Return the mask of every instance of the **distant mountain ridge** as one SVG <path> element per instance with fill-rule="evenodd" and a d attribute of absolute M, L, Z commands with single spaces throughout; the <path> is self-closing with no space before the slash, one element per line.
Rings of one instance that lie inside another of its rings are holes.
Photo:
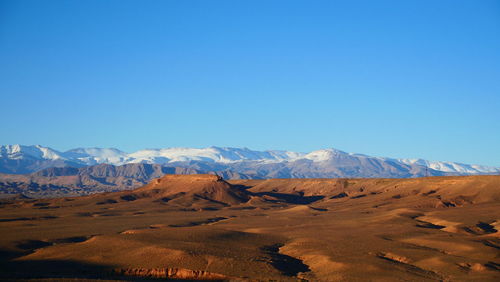
<path fill-rule="evenodd" d="M 127 153 L 114 148 L 77 148 L 63 152 L 39 145 L 26 146 L 22 145 L 2 145 L 0 149 L 0 173 L 19 174 L 26 174 L 52 167 L 82 167 L 100 164 L 122 165 L 136 163 L 156 164 L 160 165 L 193 169 L 205 172 L 228 172 L 240 174 L 254 178 L 302 178 L 361 177 L 409 177 L 451 175 L 500 174 L 500 168 L 449 162 L 430 161 L 419 159 L 399 159 L 378 157 L 349 153 L 334 149 L 326 149 L 305 153 L 275 150 L 261 151 L 256 151 L 245 148 L 211 147 L 205 148 L 180 148 L 146 149 L 131 153 Z"/>
<path fill-rule="evenodd" d="M 172 167 L 168 167 L 156 164 L 143 164 L 137 163 L 118 166 L 107 164 L 101 164 L 79 168 L 71 167 L 54 167 L 48 168 L 29 174 L 0 174 L 0 195 L 4 194 L 11 195 L 20 194 L 31 197 L 54 197 L 91 194 L 99 192 L 105 192 L 127 190 L 138 188 L 152 181 L 153 179 L 161 177 L 167 174 L 199 174 L 203 172 L 192 169 Z"/>

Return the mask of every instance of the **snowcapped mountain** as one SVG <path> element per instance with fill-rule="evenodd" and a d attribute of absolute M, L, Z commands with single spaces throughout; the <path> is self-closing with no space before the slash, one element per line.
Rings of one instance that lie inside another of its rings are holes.
<path fill-rule="evenodd" d="M 453 173 L 473 174 L 490 173 L 495 174 L 500 172 L 498 168 L 486 166 L 478 165 L 472 165 L 459 163 L 440 161 L 431 161 L 420 159 L 399 159 L 400 162 L 407 164 L 415 164 L 428 167 L 434 170 Z"/>
<path fill-rule="evenodd" d="M 143 150 L 130 154 L 131 159 L 130 161 L 134 162 L 161 163 L 174 162 L 197 161 L 208 162 L 229 163 L 241 161 L 282 161 L 286 160 L 288 156 L 285 152 L 275 151 L 266 151 L 262 152 L 258 151 L 254 151 L 246 148 L 228 148 L 210 147 L 201 149 L 189 148 L 177 148 L 155 149 Z"/>
<path fill-rule="evenodd" d="M 375 157 L 359 154 L 348 153 L 334 149 L 326 149 L 305 153 L 275 150 L 263 151 L 256 151 L 245 148 L 211 147 L 205 148 L 180 148 L 146 149 L 131 153 L 127 153 L 113 148 L 79 148 L 62 152 L 38 145 L 31 146 L 17 145 L 5 145 L 0 147 L 0 172 L 7 173 L 28 173 L 50 167 L 64 167 L 68 166 L 79 167 L 103 164 L 121 165 L 135 163 L 158 164 L 168 164 L 192 169 L 241 173 L 257 178 L 284 177 L 282 178 L 295 177 L 411 177 L 434 175 L 500 174 L 500 168 L 477 165 L 473 165 L 450 162 L 429 161 L 420 159 L 398 159 Z"/>
<path fill-rule="evenodd" d="M 211 146 L 211 147 L 199 149 L 193 148 L 177 148 L 155 149 L 143 150 L 130 154 L 131 160 L 128 162 L 138 162 L 157 163 L 157 160 L 168 162 L 177 162 L 196 161 L 222 163 L 231 163 L 244 161 L 277 162 L 286 161 L 300 157 L 304 155 L 303 153 L 299 153 L 284 151 L 256 151 L 245 148 L 224 148 Z"/>
<path fill-rule="evenodd" d="M 58 152 L 50 148 L 38 145 L 30 146 L 26 146 L 17 144 L 15 145 L 10 145 L 0 146 L 0 157 L 14 160 L 17 159 L 29 158 L 50 160 L 54 160 L 63 159 L 60 152 Z"/>
<path fill-rule="evenodd" d="M 67 159 L 76 160 L 83 163 L 87 165 L 91 165 L 103 163 L 114 164 L 121 164 L 125 163 L 129 159 L 128 154 L 124 152 L 117 149 L 111 148 L 78 148 L 67 151 L 61 154 Z"/>

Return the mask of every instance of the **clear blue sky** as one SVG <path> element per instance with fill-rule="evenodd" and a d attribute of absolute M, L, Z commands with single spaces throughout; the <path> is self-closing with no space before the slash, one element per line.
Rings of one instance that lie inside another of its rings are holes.
<path fill-rule="evenodd" d="M 143 148 L 224 146 L 305 151 L 334 147 L 345 151 L 392 157 L 416 157 L 500 166 L 500 1 L 417 0 L 413 1 L 152 1 L 0 1 L 0 144 L 39 144 L 62 150 L 86 146 L 116 147 L 129 152 Z"/>

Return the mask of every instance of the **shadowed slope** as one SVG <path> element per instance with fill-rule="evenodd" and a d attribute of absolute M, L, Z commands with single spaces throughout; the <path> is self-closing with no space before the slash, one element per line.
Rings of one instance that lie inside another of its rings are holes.
<path fill-rule="evenodd" d="M 356 200 L 357 205 L 361 202 L 372 205 L 379 201 L 388 204 L 405 206 L 409 204 L 419 207 L 454 207 L 477 203 L 500 202 L 500 191 L 498 187 L 500 176 L 458 176 L 456 177 L 437 177 L 402 179 L 361 178 L 357 179 L 280 179 L 258 180 L 231 180 L 232 184 L 247 187 L 249 192 L 256 194 L 286 194 L 307 197 L 323 196 L 325 200 L 329 199 L 335 201 Z M 404 199 L 404 201 L 397 200 Z"/>

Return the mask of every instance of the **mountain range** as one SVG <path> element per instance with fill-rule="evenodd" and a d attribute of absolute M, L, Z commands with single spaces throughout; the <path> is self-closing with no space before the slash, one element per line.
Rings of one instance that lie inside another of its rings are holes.
<path fill-rule="evenodd" d="M 348 153 L 334 149 L 327 149 L 304 153 L 285 151 L 256 151 L 245 148 L 226 148 L 212 147 L 199 149 L 187 148 L 146 149 L 129 154 L 114 148 L 79 148 L 61 152 L 44 146 L 0 145 L 0 193 L 5 196 L 22 195 L 36 198 L 78 195 L 85 195 L 94 193 L 127 190 L 138 188 L 165 174 L 216 174 L 226 179 L 310 178 L 371 178 L 375 177 L 394 178 L 405 178 L 429 176 L 471 175 L 484 174 L 500 174 L 500 168 L 447 162 L 436 162 L 419 159 L 400 159 L 375 157 L 359 154 Z"/>
<path fill-rule="evenodd" d="M 0 173 L 17 174 L 23 174 L 32 173 L 49 167 L 82 167 L 100 164 L 109 164 L 117 166 L 134 163 L 158 164 L 173 167 L 179 167 L 196 169 L 202 171 L 230 171 L 246 175 L 251 178 L 278 178 L 347 177 L 409 177 L 451 175 L 500 174 L 500 168 L 451 162 L 435 161 L 429 161 L 421 159 L 400 159 L 380 157 L 374 157 L 361 154 L 349 153 L 334 149 L 326 149 L 305 153 L 275 150 L 257 151 L 246 148 L 213 147 L 203 148 L 180 148 L 146 149 L 131 153 L 127 153 L 114 148 L 77 148 L 63 152 L 39 145 L 26 146 L 22 145 L 2 145 L 0 149 Z"/>

